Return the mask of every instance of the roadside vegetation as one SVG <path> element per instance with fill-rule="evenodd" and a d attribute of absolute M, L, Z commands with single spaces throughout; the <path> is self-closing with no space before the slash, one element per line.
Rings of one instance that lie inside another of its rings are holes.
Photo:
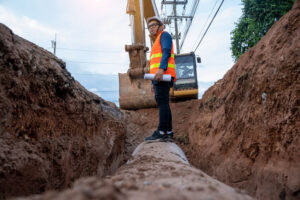
<path fill-rule="evenodd" d="M 236 24 L 235 29 L 231 33 L 231 46 L 232 56 L 235 61 L 244 53 L 249 49 L 255 45 L 267 32 L 272 25 L 282 16 L 291 9 L 292 5 L 294 4 L 295 0 L 242 0 L 242 6 L 243 4 L 242 12 L 242 16 Z"/>

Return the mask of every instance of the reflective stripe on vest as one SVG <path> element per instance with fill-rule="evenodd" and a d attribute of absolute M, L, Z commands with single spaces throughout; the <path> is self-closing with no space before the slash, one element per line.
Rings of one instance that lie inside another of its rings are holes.
<path fill-rule="evenodd" d="M 156 53 L 158 54 L 153 54 L 150 59 L 160 57 L 162 57 L 162 53 Z M 171 54 L 171 58 L 174 58 L 174 54 Z"/>
<path fill-rule="evenodd" d="M 151 65 L 150 66 L 150 70 L 154 68 L 159 68 L 160 64 L 161 63 L 156 63 Z M 168 69 L 169 67 L 175 69 L 175 64 L 172 64 L 168 63 Z"/>
<path fill-rule="evenodd" d="M 162 51 L 160 41 L 160 37 L 163 32 L 159 34 L 159 35 L 156 39 L 152 47 L 150 58 L 150 72 L 151 74 L 155 74 L 159 68 L 162 56 Z M 167 70 L 163 72 L 165 73 L 163 74 L 170 74 L 174 79 L 175 82 L 176 80 L 175 61 L 175 59 L 173 47 L 173 42 L 172 44 L 171 55 L 168 60 Z"/>

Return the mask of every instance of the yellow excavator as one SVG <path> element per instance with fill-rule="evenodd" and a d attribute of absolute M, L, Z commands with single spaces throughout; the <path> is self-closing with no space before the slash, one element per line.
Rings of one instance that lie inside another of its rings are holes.
<path fill-rule="evenodd" d="M 132 45 L 125 45 L 125 51 L 129 52 L 130 64 L 127 73 L 119 73 L 119 102 L 120 108 L 128 110 L 145 108 L 156 107 L 156 103 L 154 95 L 151 91 L 151 81 L 144 79 L 144 74 L 149 72 L 149 62 L 147 61 L 146 52 L 150 49 L 146 47 L 145 28 L 145 20 L 150 17 L 155 16 L 159 17 L 159 15 L 154 0 L 128 0 L 126 12 L 130 17 L 130 23 L 132 31 Z M 177 80 L 170 92 L 171 99 L 185 98 L 198 98 L 198 89 L 196 65 L 196 60 L 200 63 L 200 57 L 196 59 L 195 55 L 192 51 L 191 53 L 175 55 L 175 65 Z M 151 43 L 153 43 L 154 38 L 150 38 Z"/>

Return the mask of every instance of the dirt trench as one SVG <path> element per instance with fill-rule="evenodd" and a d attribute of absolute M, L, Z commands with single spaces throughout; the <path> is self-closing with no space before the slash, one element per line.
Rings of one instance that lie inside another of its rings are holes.
<path fill-rule="evenodd" d="M 175 142 L 183 149 L 192 165 L 202 170 L 209 175 L 236 188 L 244 189 L 251 195 L 259 199 L 289 199 L 293 200 L 300 199 L 300 153 L 299 149 L 300 143 L 300 1 L 297 0 L 291 10 L 273 25 L 266 35 L 252 48 L 242 56 L 230 70 L 218 81 L 203 94 L 203 99 L 171 104 L 173 116 L 173 127 L 175 134 Z M 153 109 L 145 109 L 136 111 L 124 113 L 130 118 L 132 123 L 126 122 L 128 135 L 126 142 L 128 152 L 132 151 L 142 138 L 152 133 L 157 124 L 157 111 Z"/>
<path fill-rule="evenodd" d="M 155 125 L 141 119 L 137 120 L 131 118 L 140 111 L 132 113 L 119 110 L 116 106 L 89 92 L 76 81 L 66 69 L 65 63 L 47 51 L 17 36 L 6 25 L 0 24 L 0 125 L 0 199 L 14 198 L 18 196 L 29 196 L 25 199 L 64 199 L 68 198 L 87 199 L 99 198 L 116 199 L 192 199 L 199 195 L 216 199 L 224 198 L 229 199 L 251 198 L 209 177 L 191 166 L 177 154 L 165 148 L 173 144 L 159 144 L 145 145 L 142 152 L 132 157 L 131 154 L 136 146 L 142 141 L 144 136 L 151 134 Z M 37 195 L 49 190 L 55 192 L 47 192 L 43 195 Z M 160 147 L 162 154 L 156 155 Z M 126 161 L 128 163 L 119 168 Z M 149 109 L 155 112 L 157 109 Z M 77 183 L 73 184 L 78 179 Z"/>
<path fill-rule="evenodd" d="M 114 104 L 105 101 L 101 98 L 83 88 L 69 73 L 64 62 L 56 57 L 51 53 L 16 35 L 5 25 L 0 24 L 0 156 L 0 199 L 5 199 L 16 196 L 24 196 L 34 194 L 39 194 L 48 190 L 61 190 L 68 187 L 77 179 L 81 177 L 96 175 L 101 177 L 114 172 L 124 159 L 124 150 L 125 128 L 122 118 L 122 114 Z"/>
<path fill-rule="evenodd" d="M 175 137 L 175 143 L 181 147 L 194 168 L 180 161 L 169 160 L 155 150 L 166 146 L 145 145 L 142 155 L 130 156 L 143 139 L 156 129 L 158 116 L 157 109 L 143 109 L 135 111 L 121 111 L 112 104 L 89 92 L 78 83 L 66 70 L 64 62 L 45 50 L 15 35 L 6 27 L 0 24 L 0 182 L 0 199 L 42 193 L 49 190 L 57 190 L 41 195 L 28 197 L 27 199 L 64 199 L 68 198 L 89 199 L 134 199 L 135 197 L 165 199 L 192 199 L 210 194 L 209 198 L 225 199 L 229 193 L 239 199 L 251 198 L 243 193 L 244 190 L 256 199 L 289 199 L 294 200 L 300 198 L 300 61 L 300 1 L 297 0 L 291 10 L 277 22 L 273 26 L 257 45 L 243 55 L 226 75 L 205 92 L 203 99 L 171 104 Z M 205 173 L 237 189 L 234 190 L 208 177 Z M 201 185 L 201 180 L 209 184 L 205 186 Z M 127 162 L 116 171 L 117 167 Z M 160 165 L 164 170 L 158 171 Z M 220 188 L 215 186 L 216 182 Z M 79 179 L 88 176 L 92 177 Z"/>

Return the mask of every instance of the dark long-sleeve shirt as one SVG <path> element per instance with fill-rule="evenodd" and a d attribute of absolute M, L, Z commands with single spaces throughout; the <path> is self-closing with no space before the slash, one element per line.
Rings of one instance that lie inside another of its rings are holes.
<path fill-rule="evenodd" d="M 163 32 L 161 35 L 160 40 L 162 51 L 162 58 L 160 63 L 160 67 L 158 68 L 164 69 L 165 72 L 167 69 L 169 57 L 171 56 L 172 43 L 172 39 L 171 35 L 167 32 Z"/>

